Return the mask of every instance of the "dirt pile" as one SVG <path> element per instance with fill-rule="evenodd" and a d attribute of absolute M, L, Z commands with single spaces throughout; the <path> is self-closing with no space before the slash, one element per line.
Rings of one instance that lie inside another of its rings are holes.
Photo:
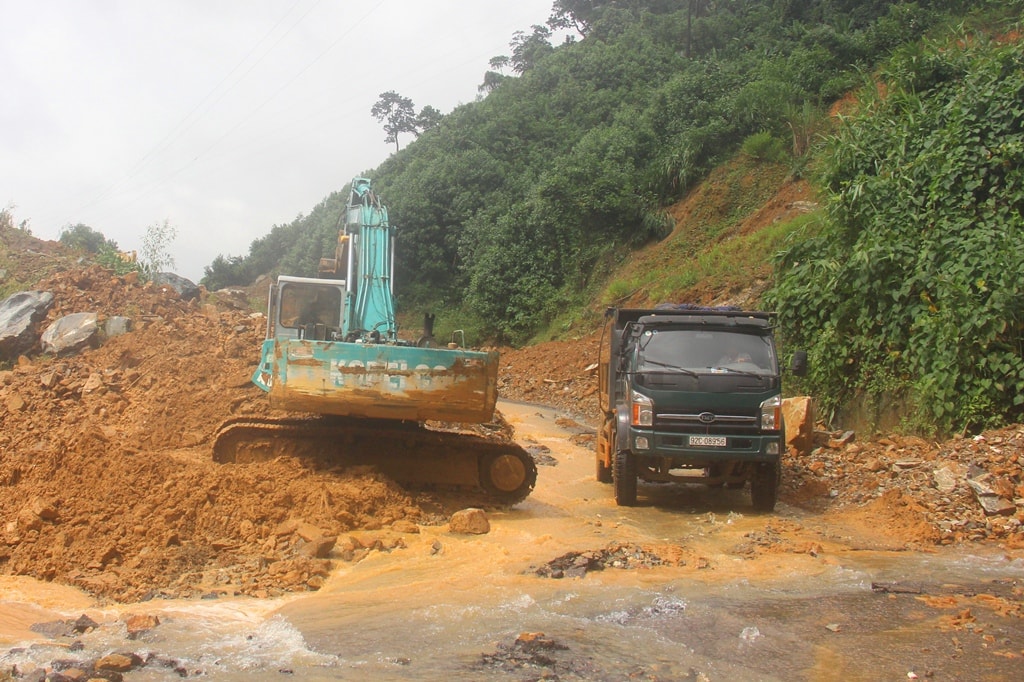
<path fill-rule="evenodd" d="M 248 381 L 263 333 L 262 317 L 207 297 L 205 302 L 183 302 L 171 287 L 158 287 L 65 259 L 65 269 L 41 280 L 35 288 L 53 292 L 55 302 L 41 328 L 64 314 L 89 311 L 132 318 L 133 331 L 68 357 L 22 357 L 0 377 L 0 571 L 79 586 L 93 594 L 120 601 L 135 601 L 158 595 L 179 596 L 238 592 L 265 596 L 296 589 L 315 589 L 330 567 L 326 555 L 337 542 L 342 555 L 394 546 L 398 530 L 413 531 L 423 512 L 410 495 L 390 481 L 370 471 L 325 471 L 321 463 L 286 457 L 251 465 L 217 465 L 210 458 L 210 440 L 219 423 L 228 417 L 266 412 L 264 395 Z"/>

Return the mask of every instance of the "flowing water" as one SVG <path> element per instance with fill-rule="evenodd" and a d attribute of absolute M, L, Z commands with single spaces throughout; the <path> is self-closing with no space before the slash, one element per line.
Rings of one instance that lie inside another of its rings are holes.
<path fill-rule="evenodd" d="M 420 534 L 406 536 L 406 548 L 371 554 L 355 565 L 342 564 L 320 591 L 280 600 L 232 599 L 160 602 L 101 609 L 75 590 L 16 578 L 0 579 L 0 680 L 4 671 L 124 650 L 154 654 L 154 662 L 125 676 L 130 680 L 169 680 L 197 676 L 221 680 L 282 679 L 323 680 L 882 680 L 929 679 L 1000 680 L 1024 679 L 1024 628 L 1008 582 L 1024 577 L 1024 563 L 997 552 L 975 553 L 952 549 L 930 553 L 883 550 L 751 552 L 748 545 L 780 524 L 805 530 L 811 538 L 837 531 L 819 528 L 815 515 L 782 505 L 773 516 L 751 514 L 746 493 L 667 492 L 657 503 L 621 510 L 610 499 L 610 487 L 594 482 L 592 451 L 572 445 L 551 411 L 505 403 L 501 408 L 521 438 L 548 447 L 557 466 L 542 466 L 537 491 L 516 509 L 490 513 L 491 533 L 478 536 L 451 535 L 445 527 L 423 527 Z M 568 552 L 598 550 L 614 543 L 683 548 L 681 565 L 590 571 L 580 577 L 542 578 L 535 569 Z M 99 623 L 117 623 L 128 613 L 156 614 L 162 623 L 139 640 L 126 641 L 123 627 L 103 627 L 81 636 L 82 650 L 73 652 L 28 629 L 31 624 L 88 615 Z M 871 589 L 874 582 L 899 586 L 887 594 Z"/>

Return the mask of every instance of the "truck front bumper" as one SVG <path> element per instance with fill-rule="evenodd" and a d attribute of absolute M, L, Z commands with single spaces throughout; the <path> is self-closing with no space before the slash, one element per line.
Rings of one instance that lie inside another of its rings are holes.
<path fill-rule="evenodd" d="M 773 462 L 779 459 L 784 446 L 782 433 L 777 431 L 758 434 L 685 434 L 630 428 L 628 449 L 641 460 L 650 458 L 667 459 L 684 466 L 704 466 L 715 463 L 734 462 Z"/>

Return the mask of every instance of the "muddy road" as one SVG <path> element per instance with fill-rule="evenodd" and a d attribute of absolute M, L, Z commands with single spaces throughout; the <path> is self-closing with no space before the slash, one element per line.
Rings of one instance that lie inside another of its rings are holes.
<path fill-rule="evenodd" d="M 73 588 L 11 576 L 0 577 L 0 677 L 130 651 L 146 662 L 123 675 L 130 680 L 166 680 L 200 676 L 228 680 L 270 679 L 721 680 L 1001 680 L 1018 679 L 1024 667 L 1024 622 L 1021 611 L 1022 553 L 994 545 L 917 547 L 867 510 L 812 512 L 782 503 L 775 514 L 753 514 L 747 490 L 710 493 L 699 488 L 641 487 L 640 507 L 616 508 L 609 487 L 593 480 L 593 451 L 572 441 L 583 427 L 553 410 L 506 402 L 500 409 L 541 465 L 537 489 L 527 501 L 510 510 L 488 510 L 490 533 L 456 536 L 445 524 L 353 531 L 354 540 L 379 548 L 349 562 L 336 557 L 319 591 L 268 598 L 155 599 L 126 605 L 102 603 Z M 87 631 L 55 634 L 54 626 L 84 617 L 96 624 Z M 142 617 L 149 621 L 140 631 L 128 626 Z"/>

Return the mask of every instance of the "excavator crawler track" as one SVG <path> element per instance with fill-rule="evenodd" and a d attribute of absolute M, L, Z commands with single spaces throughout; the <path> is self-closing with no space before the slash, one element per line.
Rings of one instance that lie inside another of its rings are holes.
<path fill-rule="evenodd" d="M 413 422 L 332 417 L 278 419 L 242 418 L 230 420 L 219 427 L 213 446 L 213 457 L 216 462 L 241 464 L 269 460 L 286 455 L 306 457 L 348 465 L 371 465 L 400 484 L 412 487 L 436 485 L 474 492 L 482 490 L 497 504 L 513 505 L 525 499 L 535 487 L 537 468 L 531 455 L 515 443 L 489 439 L 475 434 L 432 430 Z"/>

